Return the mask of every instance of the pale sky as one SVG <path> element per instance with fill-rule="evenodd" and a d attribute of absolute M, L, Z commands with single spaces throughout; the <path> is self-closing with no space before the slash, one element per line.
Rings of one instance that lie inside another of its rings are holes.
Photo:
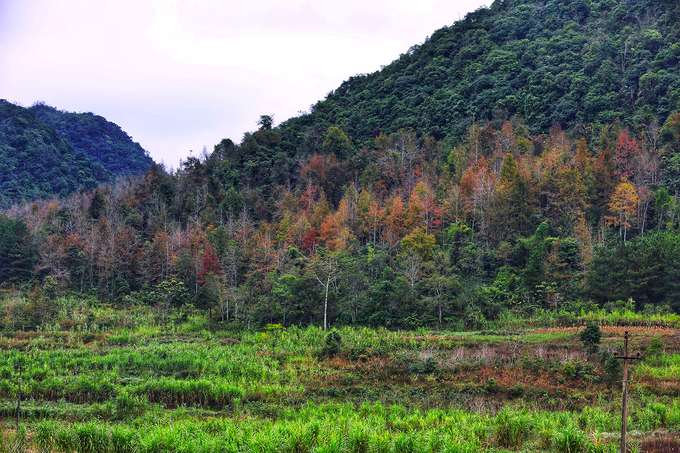
<path fill-rule="evenodd" d="M 29 107 L 38 100 L 66 111 L 92 112 L 118 124 L 148 151 L 154 160 L 175 168 L 192 150 L 196 156 L 205 145 L 209 151 L 225 137 L 239 144 L 245 132 L 256 130 L 260 114 L 273 114 L 277 124 L 304 111 L 353 75 L 375 72 L 443 26 L 450 25 L 480 7 L 489 5 L 492 0 L 349 0 L 343 1 L 257 0 L 0 0 L 0 98 Z"/>

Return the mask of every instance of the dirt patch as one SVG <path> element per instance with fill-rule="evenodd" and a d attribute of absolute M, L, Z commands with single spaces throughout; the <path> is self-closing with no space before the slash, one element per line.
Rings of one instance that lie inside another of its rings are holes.
<path fill-rule="evenodd" d="M 677 438 L 669 436 L 665 436 L 663 437 L 657 438 L 643 442 L 640 446 L 642 451 L 646 453 L 680 453 L 680 443 Z"/>

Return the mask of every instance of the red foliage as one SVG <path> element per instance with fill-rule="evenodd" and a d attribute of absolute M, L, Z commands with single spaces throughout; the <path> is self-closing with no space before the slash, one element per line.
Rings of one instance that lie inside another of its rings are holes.
<path fill-rule="evenodd" d="M 203 255 L 201 269 L 202 269 L 198 274 L 200 284 L 204 284 L 207 276 L 211 273 L 215 275 L 222 275 L 222 270 L 221 265 L 217 256 L 212 246 L 208 246 Z"/>
<path fill-rule="evenodd" d="M 310 254 L 314 252 L 318 243 L 318 236 L 316 228 L 312 228 L 304 237 L 302 243 L 302 248 Z"/>
<path fill-rule="evenodd" d="M 616 145 L 616 149 L 615 160 L 617 167 L 615 174 L 617 176 L 629 178 L 632 177 L 634 161 L 640 151 L 640 147 L 637 141 L 630 136 L 627 130 L 623 129 L 619 134 Z"/>

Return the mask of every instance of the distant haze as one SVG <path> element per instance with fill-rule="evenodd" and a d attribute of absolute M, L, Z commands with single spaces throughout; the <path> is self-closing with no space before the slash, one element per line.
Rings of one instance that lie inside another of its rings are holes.
<path fill-rule="evenodd" d="M 305 110 L 354 74 L 373 72 L 396 59 L 413 45 L 421 43 L 436 30 L 491 2 L 476 0 L 439 1 L 435 0 L 318 1 L 282 0 L 221 1 L 217 0 L 0 0 L 0 98 L 27 106 L 39 100 L 63 110 L 96 113 L 119 125 L 158 162 L 174 167 L 193 150 L 196 156 L 205 145 L 209 150 L 224 137 L 240 143 L 244 132 L 256 130 L 260 114 L 274 114 L 276 124 Z"/>

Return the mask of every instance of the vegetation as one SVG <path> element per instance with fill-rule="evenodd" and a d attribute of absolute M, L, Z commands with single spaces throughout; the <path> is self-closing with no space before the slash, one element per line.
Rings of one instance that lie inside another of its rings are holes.
<path fill-rule="evenodd" d="M 149 169 L 152 161 L 146 152 L 116 125 L 99 116 L 88 114 L 66 113 L 40 103 L 27 109 L 0 99 L 0 180 L 0 207 L 5 208 L 21 201 L 56 196 L 64 197 L 80 188 L 92 191 L 98 184 L 108 182 L 117 177 L 133 173 L 143 173 Z"/>
<path fill-rule="evenodd" d="M 454 145 L 475 122 L 496 121 L 497 126 L 514 115 L 524 118 L 532 135 L 545 134 L 554 124 L 587 132 L 620 119 L 626 127 L 638 134 L 645 131 L 652 136 L 678 106 L 680 82 L 678 71 L 678 4 L 670 0 L 610 1 L 498 0 L 488 8 L 481 8 L 450 26 L 442 28 L 379 71 L 352 77 L 311 108 L 310 113 L 287 121 L 281 128 L 281 150 L 289 153 L 301 148 L 310 153 L 320 152 L 321 136 L 331 126 L 343 126 L 357 148 L 370 145 L 380 132 L 388 134 L 411 128 L 423 137 L 428 135 Z"/>
<path fill-rule="evenodd" d="M 676 67 L 677 5 L 663 0 L 643 0 L 627 6 L 617 2 L 499 1 L 444 29 L 375 74 L 352 78 L 306 114 L 275 127 L 272 116 L 262 115 L 257 132 L 246 133 L 240 145 L 224 139 L 212 152 L 189 158 L 172 174 L 154 164 L 144 176 L 130 176 L 113 184 L 89 188 L 62 199 L 19 204 L 7 209 L 0 222 L 23 233 L 16 251 L 0 254 L 0 269 L 22 269 L 18 274 L 0 273 L 1 282 L 9 289 L 23 282 L 20 300 L 42 301 L 30 306 L 42 308 L 17 318 L 23 329 L 35 329 L 55 315 L 52 301 L 42 295 L 49 275 L 58 293 L 98 294 L 118 306 L 141 304 L 163 306 L 165 311 L 190 304 L 222 322 L 243 321 L 250 327 L 272 324 L 407 328 L 459 326 L 474 328 L 507 312 L 523 318 L 538 314 L 623 309 L 655 316 L 678 310 L 680 261 L 676 156 L 680 141 Z M 132 148 L 102 142 L 125 134 L 98 116 L 62 113 L 39 103 L 28 110 L 3 102 L 9 124 L 48 127 L 39 117 L 51 123 L 76 146 L 99 142 L 110 160 Z M 40 183 L 27 173 L 22 180 Z"/>
<path fill-rule="evenodd" d="M 6 207 L 23 199 L 31 199 L 55 195 L 65 196 L 81 187 L 92 189 L 100 182 L 108 181 L 110 176 L 101 165 L 97 165 L 81 153 L 75 153 L 70 145 L 62 139 L 54 128 L 41 121 L 28 109 L 0 100 L 0 173 L 0 206 Z"/>
<path fill-rule="evenodd" d="M 0 413 L 8 429 L 18 391 L 16 364 L 25 362 L 23 428 L 0 431 L 0 450 L 141 451 L 440 452 L 502 450 L 577 452 L 617 451 L 621 332 L 631 331 L 631 348 L 648 351 L 644 362 L 633 366 L 629 428 L 642 449 L 673 451 L 680 423 L 678 350 L 680 259 L 678 40 L 678 5 L 666 0 L 616 1 L 499 1 L 440 31 L 376 74 L 353 77 L 303 115 L 278 125 L 266 114 L 238 145 L 227 139 L 170 172 L 153 163 L 146 172 L 97 186 L 96 171 L 107 171 L 76 151 L 85 166 L 71 174 L 58 199 L 26 201 L 8 207 L 0 218 L 0 310 L 4 327 L 0 339 Z M 54 193 L 33 167 L 31 150 L 46 149 L 46 157 L 69 163 L 74 151 L 39 115 L 78 145 L 120 132 L 94 115 L 73 116 L 38 104 L 29 110 L 2 102 L 1 151 L 26 157 L 23 162 L 8 159 L 5 201 Z M 107 156 L 137 147 L 110 145 Z M 78 192 L 76 173 L 90 181 Z"/>
<path fill-rule="evenodd" d="M 117 125 L 100 116 L 89 113 L 78 113 L 61 111 L 42 103 L 36 103 L 28 109 L 35 113 L 38 118 L 56 129 L 62 138 L 72 146 L 75 153 L 81 152 L 94 162 L 100 163 L 114 178 L 131 174 L 140 174 L 148 171 L 153 162 L 147 151 L 134 141 Z"/>
<path fill-rule="evenodd" d="M 514 329 L 512 319 L 480 332 L 389 331 L 384 329 L 344 328 L 325 333 L 317 326 L 303 329 L 272 324 L 259 331 L 238 330 L 232 323 L 229 330 L 210 330 L 209 319 L 172 309 L 166 322 L 158 311 L 139 306 L 117 311 L 93 301 L 61 298 L 59 304 L 71 307 L 40 333 L 6 331 L 0 337 L 0 416 L 5 428 L 0 444 L 3 452 L 19 448 L 51 451 L 244 451 L 266 448 L 276 451 L 481 451 L 500 449 L 531 451 L 617 451 L 620 426 L 620 386 L 611 383 L 604 361 L 620 345 L 623 329 L 631 330 L 632 348 L 665 348 L 667 353 L 633 367 L 629 427 L 634 442 L 672 442 L 673 432 L 680 428 L 680 406 L 677 399 L 678 336 L 675 328 L 603 327 L 601 354 L 596 358 L 582 352 L 578 328 Z M 21 431 L 14 431 L 20 357 L 23 364 Z"/>

